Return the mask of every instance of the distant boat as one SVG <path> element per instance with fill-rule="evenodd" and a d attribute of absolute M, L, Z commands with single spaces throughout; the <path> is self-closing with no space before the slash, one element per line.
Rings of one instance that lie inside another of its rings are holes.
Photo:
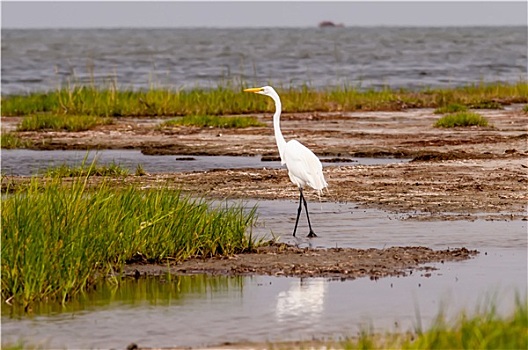
<path fill-rule="evenodd" d="M 344 25 L 342 23 L 338 24 L 333 23 L 332 21 L 323 21 L 319 23 L 319 28 L 336 27 L 344 27 Z"/>

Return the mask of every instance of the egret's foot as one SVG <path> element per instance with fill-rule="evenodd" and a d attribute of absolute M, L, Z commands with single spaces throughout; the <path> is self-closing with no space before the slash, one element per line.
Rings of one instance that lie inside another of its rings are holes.
<path fill-rule="evenodd" d="M 317 237 L 317 236 L 313 230 L 310 230 L 309 234 L 307 236 L 308 238 L 312 238 Z"/>

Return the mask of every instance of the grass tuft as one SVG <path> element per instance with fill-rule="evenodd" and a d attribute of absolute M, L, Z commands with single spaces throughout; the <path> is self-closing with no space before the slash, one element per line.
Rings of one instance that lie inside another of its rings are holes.
<path fill-rule="evenodd" d="M 2 149 L 29 148 L 32 144 L 29 140 L 25 140 L 20 137 L 14 132 L 10 132 L 3 130 L 2 129 L 1 136 L 0 144 Z"/>
<path fill-rule="evenodd" d="M 187 115 L 189 116 L 180 117 L 163 122 L 160 127 L 185 126 L 210 127 L 219 128 L 236 128 L 259 127 L 266 126 L 266 124 L 259 122 L 257 118 L 245 116 L 221 116 L 199 115 Z"/>
<path fill-rule="evenodd" d="M 164 189 L 141 190 L 131 186 L 118 189 L 105 179 L 95 188 L 89 188 L 85 177 L 78 177 L 66 182 L 59 178 L 46 179 L 33 178 L 30 185 L 23 191 L 15 191 L 1 200 L 2 229 L 1 234 L 1 287 L 2 300 L 28 308 L 33 302 L 42 300 L 66 302 L 80 292 L 88 290 L 111 273 L 120 271 L 124 264 L 139 256 L 152 262 L 162 262 L 169 258 L 176 261 L 195 256 L 222 256 L 246 251 L 251 245 L 246 232 L 255 222 L 255 208 L 248 213 L 242 206 L 214 206 L 204 200 L 182 195 L 179 191 Z"/>
<path fill-rule="evenodd" d="M 17 129 L 19 131 L 40 131 L 42 130 L 65 131 L 75 132 L 89 130 L 97 127 L 95 126 L 112 124 L 113 120 L 110 118 L 105 118 L 96 116 L 84 115 L 74 115 L 76 116 L 69 115 L 47 114 L 38 114 L 34 115 L 30 115 L 23 118 Z"/>
<path fill-rule="evenodd" d="M 438 108 L 433 112 L 436 114 L 444 114 L 460 112 L 464 112 L 468 110 L 467 106 L 460 104 L 456 103 L 452 103 Z"/>
<path fill-rule="evenodd" d="M 147 175 L 147 173 L 144 168 L 142 164 L 137 164 L 135 171 L 135 176 L 143 176 Z"/>
<path fill-rule="evenodd" d="M 437 127 L 449 128 L 456 127 L 481 126 L 483 127 L 488 126 L 488 120 L 480 114 L 472 112 L 458 112 L 458 113 L 446 115 L 437 120 L 434 126 Z"/>
<path fill-rule="evenodd" d="M 84 161 L 83 164 L 77 167 L 64 164 L 57 167 L 53 167 L 49 168 L 44 172 L 44 176 L 49 177 L 56 177 L 60 178 L 65 177 L 76 177 L 97 176 L 116 177 L 121 176 L 125 176 L 129 174 L 129 170 L 120 166 L 120 165 L 113 162 L 108 165 L 98 165 L 95 161 L 88 166 Z"/>
<path fill-rule="evenodd" d="M 491 101 L 487 100 L 489 101 L 478 101 L 469 105 L 470 108 L 475 109 L 496 109 L 500 110 L 504 108 L 502 104 L 496 101 Z"/>

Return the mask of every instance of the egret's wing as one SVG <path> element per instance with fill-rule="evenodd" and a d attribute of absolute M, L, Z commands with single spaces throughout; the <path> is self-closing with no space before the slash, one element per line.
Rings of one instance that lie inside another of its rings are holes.
<path fill-rule="evenodd" d="M 286 145 L 284 152 L 284 159 L 290 174 L 304 183 L 317 190 L 320 191 L 327 186 L 322 170 L 322 164 L 315 154 L 309 149 L 296 140 L 291 140 Z"/>

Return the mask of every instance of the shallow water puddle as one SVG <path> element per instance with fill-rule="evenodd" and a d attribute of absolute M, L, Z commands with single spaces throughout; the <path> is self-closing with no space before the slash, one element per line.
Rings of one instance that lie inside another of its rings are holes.
<path fill-rule="evenodd" d="M 428 278 L 419 273 L 403 278 L 385 278 L 375 281 L 364 278 L 352 281 L 331 281 L 323 278 L 305 279 L 258 276 L 252 277 L 225 277 L 183 276 L 164 283 L 154 279 L 129 280 L 117 289 L 102 287 L 87 299 L 62 313 L 49 309 L 35 310 L 37 314 L 30 318 L 9 317 L 9 309 L 4 306 L 2 310 L 2 327 L 3 343 L 24 339 L 33 344 L 45 342 L 47 347 L 90 348 L 123 348 L 132 342 L 145 346 L 162 347 L 177 346 L 205 346 L 230 341 L 270 341 L 336 337 L 355 335 L 362 327 L 373 326 L 380 331 L 404 331 L 419 326 L 428 327 L 442 306 L 448 317 L 453 317 L 464 308 L 471 313 L 494 296 L 500 313 L 508 313 L 514 305 L 515 291 L 526 293 L 526 251 L 507 249 L 495 249 L 465 262 L 444 264 Z"/>
<path fill-rule="evenodd" d="M 2 150 L 2 173 L 6 175 L 16 175 L 25 176 L 34 175 L 47 169 L 65 164 L 72 166 L 81 166 L 84 160 L 88 166 L 96 158 L 99 165 L 106 165 L 114 163 L 128 169 L 133 174 L 139 164 L 149 173 L 194 171 L 202 171 L 214 169 L 259 168 L 281 168 L 280 161 L 261 161 L 261 156 L 250 157 L 234 156 L 187 156 L 165 155 L 144 155 L 138 150 L 106 150 L 92 151 L 64 150 L 42 151 L 22 149 L 14 150 Z M 407 160 L 387 158 L 349 158 L 350 161 L 326 163 L 322 157 L 323 166 L 354 165 L 360 164 L 364 165 L 383 164 L 402 162 Z"/>
<path fill-rule="evenodd" d="M 391 277 L 372 280 L 365 278 L 343 281 L 314 278 L 305 279 L 261 276 L 245 277 L 181 276 L 165 282 L 154 279 L 127 280 L 120 288 L 104 286 L 63 310 L 57 306 L 35 306 L 33 317 L 17 316 L 6 304 L 2 309 L 2 342 L 11 342 L 24 338 L 31 344 L 46 342 L 46 347 L 91 348 L 125 348 L 130 342 L 153 347 L 213 345 L 224 342 L 297 340 L 355 335 L 362 327 L 373 326 L 380 331 L 406 331 L 418 326 L 428 327 L 441 308 L 450 319 L 464 309 L 471 312 L 493 300 L 497 303 L 498 313 L 505 314 L 513 308 L 516 292 L 526 296 L 527 251 L 526 246 L 526 221 L 455 221 L 429 222 L 397 219 L 402 215 L 375 210 L 358 209 L 355 205 L 344 203 L 310 203 L 312 223 L 319 237 L 311 240 L 291 237 L 297 205 L 294 201 L 244 201 L 248 208 L 258 203 L 259 223 L 253 234 L 268 235 L 271 229 L 284 241 L 302 246 L 327 247 L 385 247 L 402 245 L 422 245 L 438 249 L 463 246 L 481 251 L 475 258 L 461 262 L 429 265 L 439 268 L 431 272 L 418 271 L 407 277 Z M 304 236 L 307 229 L 304 216 L 298 232 Z"/>
<path fill-rule="evenodd" d="M 298 203 L 294 201 L 262 201 L 248 200 L 243 203 L 247 207 L 258 206 L 259 223 L 252 232 L 260 237 L 280 237 L 281 241 L 302 246 L 327 247 L 382 248 L 393 246 L 425 246 L 435 249 L 445 249 L 451 247 L 465 247 L 469 249 L 502 248 L 512 248 L 527 247 L 527 221 L 516 220 L 508 221 L 492 221 L 487 219 L 442 221 L 401 220 L 408 217 L 408 214 L 395 214 L 380 210 L 359 208 L 355 203 L 308 202 L 312 226 L 318 237 L 310 240 L 305 237 L 309 231 L 304 208 L 300 218 L 296 238 L 292 237 Z"/>

